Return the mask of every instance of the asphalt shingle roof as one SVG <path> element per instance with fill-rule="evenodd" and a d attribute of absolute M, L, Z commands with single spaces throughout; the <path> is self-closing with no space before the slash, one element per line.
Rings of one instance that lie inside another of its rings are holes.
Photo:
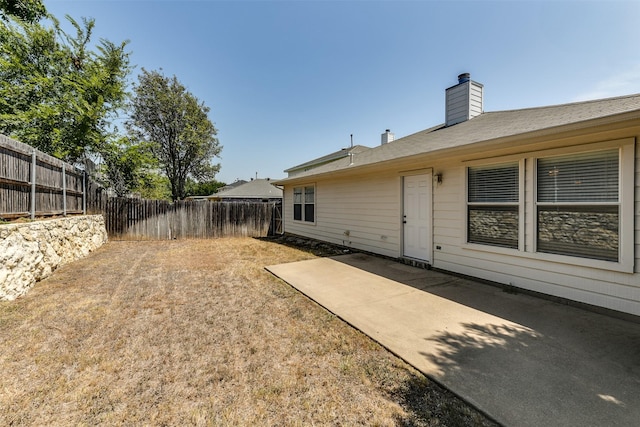
<path fill-rule="evenodd" d="M 328 162 L 348 156 L 349 153 L 359 153 L 370 148 L 365 146 L 360 145 L 356 145 L 351 148 L 342 148 L 342 149 L 324 156 L 317 158 L 284 170 L 284 172 L 289 172 L 298 170 L 317 165 L 321 165 Z"/>
<path fill-rule="evenodd" d="M 282 190 L 279 188 L 274 186 L 272 181 L 265 179 L 255 179 L 225 191 L 221 191 L 208 197 L 223 198 L 277 198 L 282 197 Z"/>

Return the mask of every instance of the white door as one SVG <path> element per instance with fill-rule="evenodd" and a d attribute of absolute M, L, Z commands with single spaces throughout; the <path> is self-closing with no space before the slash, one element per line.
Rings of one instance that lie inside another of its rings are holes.
<path fill-rule="evenodd" d="M 409 176 L 405 176 L 403 180 L 403 201 L 404 205 L 403 212 L 403 256 L 416 259 L 431 262 L 432 249 L 431 222 L 432 173 L 419 175 Z"/>

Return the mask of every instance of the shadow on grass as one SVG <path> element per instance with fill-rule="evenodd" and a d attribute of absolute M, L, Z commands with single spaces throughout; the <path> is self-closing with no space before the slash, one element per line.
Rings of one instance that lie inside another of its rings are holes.
<path fill-rule="evenodd" d="M 410 379 L 398 385 L 392 392 L 392 398 L 400 404 L 408 414 L 406 417 L 396 419 L 396 424 L 400 426 L 482 426 L 486 427 L 497 426 L 500 425 L 445 388 L 421 375 L 412 375 Z"/>

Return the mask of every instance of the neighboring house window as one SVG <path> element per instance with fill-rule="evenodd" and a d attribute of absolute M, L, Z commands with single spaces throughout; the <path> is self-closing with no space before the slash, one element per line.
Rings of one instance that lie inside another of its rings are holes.
<path fill-rule="evenodd" d="M 506 164 L 474 167 L 468 167 L 467 239 L 469 243 L 483 244 L 517 249 L 519 232 L 519 166 L 518 161 Z"/>
<path fill-rule="evenodd" d="M 610 261 L 618 261 L 619 257 L 620 230 L 619 149 L 594 152 L 543 158 L 537 159 L 537 247 L 538 252 L 566 255 Z"/>
<path fill-rule="evenodd" d="M 294 202 L 293 206 L 294 210 L 294 220 L 300 221 L 311 222 L 315 221 L 315 186 L 307 186 L 303 187 L 294 187 Z"/>

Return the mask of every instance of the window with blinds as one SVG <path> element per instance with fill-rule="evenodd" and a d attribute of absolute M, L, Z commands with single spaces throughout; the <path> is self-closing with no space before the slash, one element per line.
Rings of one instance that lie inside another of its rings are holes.
<path fill-rule="evenodd" d="M 537 159 L 537 251 L 541 252 L 615 261 L 619 259 L 620 206 L 619 197 L 620 192 L 619 174 L 620 170 L 619 149 Z"/>
<path fill-rule="evenodd" d="M 474 167 L 468 167 L 467 183 L 468 187 L 467 214 L 467 242 L 513 248 L 518 248 L 519 222 L 519 166 L 516 161 L 508 164 Z"/>

